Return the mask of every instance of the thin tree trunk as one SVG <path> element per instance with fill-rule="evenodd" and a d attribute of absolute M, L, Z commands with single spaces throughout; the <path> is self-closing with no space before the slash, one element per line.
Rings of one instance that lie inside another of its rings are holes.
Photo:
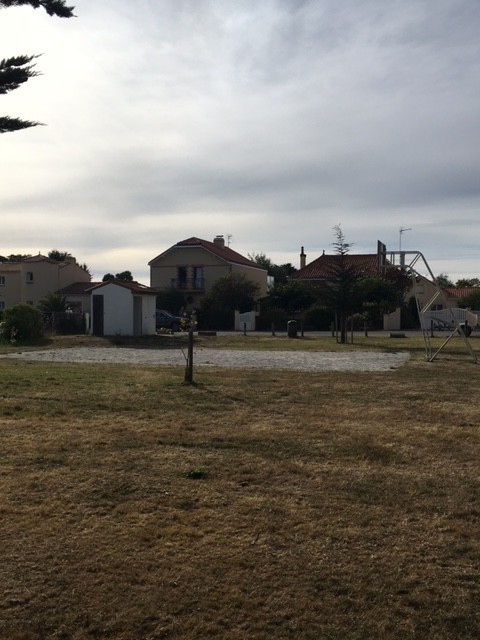
<path fill-rule="evenodd" d="M 188 333 L 188 340 L 187 361 L 185 370 L 185 374 L 184 381 L 186 383 L 193 383 L 193 349 L 194 339 L 193 328 L 191 328 Z"/>

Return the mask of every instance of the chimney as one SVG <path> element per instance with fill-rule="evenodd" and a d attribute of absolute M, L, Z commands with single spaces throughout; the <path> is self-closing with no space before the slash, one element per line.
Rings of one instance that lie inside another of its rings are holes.
<path fill-rule="evenodd" d="M 225 243 L 224 236 L 222 235 L 217 235 L 214 239 L 213 241 L 214 245 L 221 249 L 225 248 Z"/>
<path fill-rule="evenodd" d="M 300 258 L 300 269 L 303 269 L 306 265 L 306 255 L 304 251 L 304 247 L 302 245 L 301 249 Z"/>

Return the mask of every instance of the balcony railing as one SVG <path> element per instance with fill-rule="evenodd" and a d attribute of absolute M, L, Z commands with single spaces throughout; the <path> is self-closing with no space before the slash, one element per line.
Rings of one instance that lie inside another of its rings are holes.
<path fill-rule="evenodd" d="M 189 278 L 185 279 L 171 279 L 171 286 L 176 289 L 179 289 L 185 291 L 197 291 L 201 292 L 205 290 L 205 278 Z"/>

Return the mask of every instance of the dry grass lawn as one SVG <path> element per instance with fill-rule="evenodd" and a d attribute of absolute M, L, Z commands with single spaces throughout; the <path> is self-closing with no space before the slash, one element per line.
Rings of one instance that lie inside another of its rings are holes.
<path fill-rule="evenodd" d="M 31 363 L 0 360 L 0 590 L 0 637 L 9 640 L 61 639 L 190 640 L 203 638 L 259 640 L 476 639 L 480 638 L 480 543 L 479 366 L 454 352 L 428 364 L 419 352 L 403 369 L 381 374 L 316 373 L 198 369 L 193 386 L 182 385 L 183 371 L 175 368 Z"/>

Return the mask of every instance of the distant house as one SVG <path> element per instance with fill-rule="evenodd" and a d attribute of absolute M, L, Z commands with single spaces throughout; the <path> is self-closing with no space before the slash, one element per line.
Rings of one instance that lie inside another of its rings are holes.
<path fill-rule="evenodd" d="M 421 309 L 428 304 L 431 311 L 441 311 L 448 308 L 456 308 L 461 298 L 479 289 L 472 288 L 447 288 L 442 290 L 443 294 L 433 304 L 429 304 L 438 291 L 437 286 L 433 281 L 422 275 L 416 274 L 415 281 L 405 295 L 405 302 L 413 297 L 417 299 Z M 300 269 L 290 276 L 291 279 L 298 280 L 321 288 L 328 286 L 336 272 L 339 258 L 338 254 L 332 254 L 328 255 L 324 252 L 321 256 L 310 263 L 306 265 L 306 255 L 302 246 L 300 256 Z M 360 277 L 381 277 L 384 271 L 383 266 L 395 268 L 385 257 L 385 245 L 379 242 L 377 254 L 346 254 L 344 258 L 346 268 L 353 268 Z M 383 330 L 397 330 L 402 328 L 402 316 L 400 308 L 383 316 Z"/>
<path fill-rule="evenodd" d="M 21 303 L 37 306 L 48 293 L 52 293 L 75 282 L 89 283 L 91 278 L 87 270 L 79 266 L 73 256 L 60 263 L 40 254 L 23 259 L 18 262 L 0 262 L 0 308 L 5 308 Z"/>
<path fill-rule="evenodd" d="M 337 272 L 339 260 L 339 254 L 326 254 L 325 252 L 319 257 L 306 265 L 306 255 L 302 246 L 300 257 L 300 269 L 293 273 L 288 279 L 297 280 L 320 287 L 327 286 Z M 351 254 L 349 253 L 343 256 L 345 268 L 354 269 L 357 274 L 362 277 L 379 277 L 381 274 L 381 265 L 378 254 Z"/>
<path fill-rule="evenodd" d="M 115 335 L 130 336 L 152 335 L 156 333 L 155 306 L 157 291 L 139 283 L 113 279 L 105 282 L 83 283 L 74 283 L 60 290 L 61 295 L 65 295 L 71 307 L 80 312 L 88 314 L 88 330 L 95 335 L 100 336 L 106 335 L 111 336 Z"/>
<path fill-rule="evenodd" d="M 160 254 L 149 262 L 151 287 L 158 289 L 174 288 L 184 292 L 188 309 L 197 306 L 199 299 L 210 290 L 213 284 L 220 278 L 233 273 L 242 274 L 251 281 L 257 284 L 259 288 L 258 299 L 267 296 L 267 271 L 253 261 L 241 255 L 225 245 L 223 236 L 216 236 L 212 242 L 195 237 L 189 238 L 179 242 Z"/>
<path fill-rule="evenodd" d="M 445 293 L 449 302 L 450 306 L 457 307 L 460 300 L 465 297 L 474 294 L 478 294 L 480 290 L 479 287 L 466 287 L 460 288 L 451 287 L 443 289 Z"/>

